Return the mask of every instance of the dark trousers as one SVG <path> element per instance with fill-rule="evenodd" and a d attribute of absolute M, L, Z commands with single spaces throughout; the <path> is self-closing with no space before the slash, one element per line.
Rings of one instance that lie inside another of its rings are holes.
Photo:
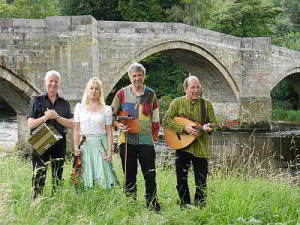
<path fill-rule="evenodd" d="M 125 148 L 125 144 L 120 144 L 120 153 L 125 180 L 124 191 L 126 195 L 132 195 L 135 199 L 136 197 L 137 188 L 136 184 L 136 180 L 138 165 L 138 160 L 141 167 L 145 182 L 145 197 L 147 206 L 156 204 L 156 195 L 157 189 L 156 182 L 156 178 L 155 161 L 156 153 L 153 146 L 143 145 L 133 145 L 127 144 L 127 151 Z"/>
<path fill-rule="evenodd" d="M 49 162 L 51 159 L 52 175 L 52 180 L 53 190 L 54 192 L 56 188 L 59 184 L 62 179 L 63 170 L 66 148 L 66 138 L 64 137 L 52 147 L 45 152 L 42 156 L 38 156 L 36 152 L 32 153 L 33 175 L 32 179 L 33 193 L 34 198 L 38 195 L 43 193 L 43 189 L 45 185 L 45 181 L 46 177 L 47 169 Z"/>
<path fill-rule="evenodd" d="M 195 197 L 195 204 L 200 205 L 204 203 L 206 195 L 206 182 L 208 171 L 208 162 L 206 158 L 196 157 L 190 153 L 178 150 L 177 149 L 175 163 L 176 167 L 177 185 L 176 187 L 179 195 L 181 207 L 187 204 L 191 204 L 190 195 L 188 184 L 188 171 L 191 163 L 192 163 L 194 172 L 194 176 L 196 188 Z"/>

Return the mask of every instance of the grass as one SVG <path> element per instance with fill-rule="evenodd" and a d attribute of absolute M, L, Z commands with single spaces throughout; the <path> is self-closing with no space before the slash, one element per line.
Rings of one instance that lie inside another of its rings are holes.
<path fill-rule="evenodd" d="M 300 123 L 300 111 L 289 110 L 279 109 L 273 109 L 272 112 L 272 120 L 275 121 L 282 121 L 291 122 Z"/>
<path fill-rule="evenodd" d="M 208 194 L 207 205 L 201 209 L 189 209 L 181 210 L 176 203 L 178 198 L 175 187 L 176 183 L 175 173 L 173 169 L 164 169 L 158 164 L 157 173 L 158 195 L 162 207 L 161 214 L 146 209 L 143 197 L 144 185 L 140 170 L 138 178 L 138 198 L 136 202 L 123 196 L 122 188 L 118 187 L 111 190 L 103 190 L 96 188 L 77 192 L 70 183 L 71 162 L 67 162 L 64 172 L 64 183 L 61 189 L 52 196 L 51 191 L 51 177 L 48 176 L 45 188 L 45 195 L 32 202 L 31 197 L 31 179 L 32 173 L 30 161 L 22 159 L 15 153 L 8 153 L 0 158 L 0 224 L 70 224 L 74 225 L 89 224 L 170 224 L 174 225 L 189 224 L 278 224 L 300 224 L 300 188 L 294 178 L 282 173 L 278 173 L 275 168 L 262 169 L 262 164 L 256 160 L 254 155 L 245 154 L 234 160 L 227 155 L 220 155 L 218 160 L 211 164 L 207 190 Z M 123 177 L 121 169 L 119 156 L 114 156 L 114 163 L 118 176 L 122 184 Z M 192 194 L 194 192 L 194 184 L 191 173 L 189 179 Z M 48 169 L 48 175 L 52 173 Z"/>

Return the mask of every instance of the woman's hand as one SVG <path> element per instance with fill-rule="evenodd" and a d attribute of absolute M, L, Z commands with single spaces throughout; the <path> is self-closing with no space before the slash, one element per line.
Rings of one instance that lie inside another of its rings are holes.
<path fill-rule="evenodd" d="M 104 160 L 110 162 L 112 161 L 112 151 L 110 150 L 108 150 L 104 157 Z"/>
<path fill-rule="evenodd" d="M 76 156 L 80 156 L 80 150 L 77 148 L 75 148 L 74 151 L 74 155 Z"/>

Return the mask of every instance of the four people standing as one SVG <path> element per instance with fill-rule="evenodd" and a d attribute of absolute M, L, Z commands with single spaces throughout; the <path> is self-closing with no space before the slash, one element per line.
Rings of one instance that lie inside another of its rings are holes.
<path fill-rule="evenodd" d="M 28 126 L 32 133 L 37 127 L 43 123 L 51 123 L 63 137 L 58 142 L 42 155 L 40 156 L 35 151 L 32 153 L 33 175 L 32 181 L 33 191 L 33 198 L 35 198 L 42 193 L 45 183 L 47 168 L 47 163 L 51 158 L 53 191 L 62 179 L 63 169 L 66 151 L 66 128 L 73 128 L 73 122 L 69 102 L 58 93 L 61 83 L 61 77 L 59 72 L 53 70 L 47 72 L 44 81 L 46 88 L 46 92 L 33 98 L 30 103 L 28 118 Z"/>
<path fill-rule="evenodd" d="M 159 212 L 160 206 L 157 200 L 157 193 L 154 143 L 157 139 L 159 130 L 159 116 L 158 103 L 155 92 L 144 84 L 145 72 L 144 66 L 138 63 L 134 63 L 128 68 L 128 73 L 131 83 L 117 92 L 110 107 L 105 105 L 102 83 L 98 78 L 91 78 L 88 82 L 81 102 L 76 105 L 74 112 L 74 124 L 71 119 L 70 104 L 57 93 L 60 86 L 60 74 L 56 71 L 50 71 L 46 74 L 45 81 L 47 92 L 34 98 L 31 102 L 28 118 L 28 125 L 32 131 L 42 123 L 51 121 L 64 138 L 53 146 L 51 150 L 39 157 L 33 154 L 32 158 L 34 173 L 33 179 L 34 197 L 41 193 L 45 184 L 46 170 L 45 162 L 49 161 L 49 157 L 57 160 L 52 163 L 52 175 L 55 185 L 62 179 L 62 175 L 66 146 L 65 128 L 73 128 L 73 142 L 75 155 L 80 155 L 82 164 L 81 177 L 85 187 L 92 187 L 97 183 L 103 188 L 110 188 L 119 184 L 111 162 L 113 142 L 112 128 L 113 124 L 120 132 L 120 154 L 124 176 L 124 191 L 127 196 L 131 196 L 136 199 L 137 189 L 136 180 L 139 161 L 145 182 L 145 198 L 147 207 Z M 174 99 L 163 119 L 163 124 L 178 133 L 185 132 L 189 135 L 195 136 L 195 141 L 184 149 L 176 151 L 176 162 L 177 190 L 179 195 L 181 208 L 191 204 L 188 182 L 188 170 L 192 162 L 196 187 L 195 204 L 202 206 L 205 202 L 205 196 L 206 180 L 208 172 L 208 141 L 207 136 L 212 130 L 209 125 L 215 122 L 215 116 L 211 102 L 201 97 L 201 85 L 197 77 L 191 76 L 184 81 L 185 96 Z M 172 119 L 177 116 L 187 117 L 202 125 L 202 131 L 194 129 L 192 125 L 183 125 Z M 86 141 L 79 151 L 78 147 L 81 135 L 86 137 Z"/>

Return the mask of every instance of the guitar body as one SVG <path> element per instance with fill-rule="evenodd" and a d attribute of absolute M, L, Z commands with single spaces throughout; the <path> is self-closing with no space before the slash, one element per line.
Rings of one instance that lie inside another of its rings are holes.
<path fill-rule="evenodd" d="M 185 132 L 181 133 L 177 133 L 166 126 L 164 128 L 164 137 L 167 144 L 170 148 L 178 150 L 182 149 L 186 147 L 192 143 L 192 142 L 197 138 L 191 135 L 190 135 Z M 188 125 L 192 125 L 194 129 L 196 129 L 200 131 L 202 130 L 202 126 L 200 124 L 193 121 L 187 118 L 183 117 L 175 117 L 172 119 L 181 124 Z M 208 125 L 212 128 L 219 128 L 232 126 L 237 124 L 241 124 L 239 120 L 231 120 L 233 121 L 229 121 L 219 124 L 214 124 Z"/>
<path fill-rule="evenodd" d="M 166 126 L 164 128 L 164 137 L 167 144 L 170 148 L 178 150 L 183 148 L 189 145 L 197 138 L 184 132 L 180 134 L 170 129 Z M 174 117 L 173 119 L 177 122 L 185 125 L 188 124 L 195 126 L 199 125 L 198 124 L 186 118 L 182 117 Z"/>

